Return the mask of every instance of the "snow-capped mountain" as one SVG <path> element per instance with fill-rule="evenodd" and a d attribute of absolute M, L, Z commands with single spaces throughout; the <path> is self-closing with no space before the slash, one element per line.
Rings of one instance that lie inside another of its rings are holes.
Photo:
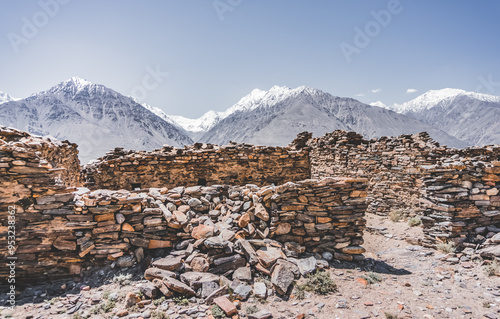
<path fill-rule="evenodd" d="M 500 125 L 498 125 L 500 118 L 500 97 L 476 92 L 468 92 L 463 90 L 446 88 L 439 90 L 431 90 L 406 103 L 387 106 L 385 107 L 406 115 L 438 128 L 457 138 L 462 140 L 471 145 L 479 145 L 500 144 Z"/>
<path fill-rule="evenodd" d="M 11 96 L 5 93 L 0 91 L 0 104 L 7 103 L 5 102 L 15 101 L 19 99 L 14 98 Z"/>
<path fill-rule="evenodd" d="M 234 105 L 223 112 L 217 112 L 210 110 L 200 117 L 195 119 L 192 119 L 181 116 L 167 115 L 168 119 L 176 123 L 188 132 L 194 133 L 194 135 L 202 136 L 199 134 L 209 130 L 219 122 L 235 112 L 251 110 L 267 102 L 265 96 L 271 92 L 278 92 L 281 88 L 275 85 L 269 92 L 258 89 L 254 89 L 250 94 L 244 97 Z"/>
<path fill-rule="evenodd" d="M 384 136 L 394 136 L 406 133 L 414 133 L 426 131 L 435 139 L 444 144 L 455 147 L 463 147 L 467 144 L 431 126 L 409 117 L 380 107 L 367 105 L 351 98 L 336 97 L 316 89 L 302 86 L 295 89 L 276 86 L 267 91 L 255 90 L 228 110 L 229 115 L 223 118 L 200 137 L 199 141 L 220 144 L 228 143 L 230 140 L 263 145 L 286 145 L 295 138 L 297 133 L 304 131 L 312 131 L 316 137 L 337 129 L 350 130 L 358 132 L 368 138 Z"/>
<path fill-rule="evenodd" d="M 74 77 L 57 85 L 46 91 L 34 94 L 27 98 L 0 104 L 0 124 L 27 131 L 31 133 L 44 136 L 49 135 L 61 140 L 65 139 L 78 144 L 80 159 L 84 163 L 103 155 L 111 149 L 118 147 L 124 147 L 129 149 L 148 150 L 160 147 L 165 144 L 180 146 L 193 143 L 191 139 L 174 125 L 164 120 L 131 98 L 122 95 L 102 85 L 92 83 L 77 77 Z"/>
<path fill-rule="evenodd" d="M 384 103 L 380 101 L 378 101 L 370 103 L 370 105 L 384 108 L 388 108 L 387 107 Z"/>

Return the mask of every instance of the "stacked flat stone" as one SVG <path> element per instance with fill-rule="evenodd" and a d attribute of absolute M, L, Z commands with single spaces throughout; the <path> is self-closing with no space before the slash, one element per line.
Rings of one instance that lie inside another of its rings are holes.
<path fill-rule="evenodd" d="M 426 171 L 427 175 L 424 179 L 423 197 L 421 201 L 426 207 L 424 212 L 423 223 L 428 245 L 434 245 L 438 239 L 442 241 L 452 241 L 456 244 L 476 246 L 483 243 L 487 238 L 494 235 L 500 225 L 500 162 L 496 161 L 486 163 L 473 159 L 452 162 L 439 167 L 431 168 Z"/>
<path fill-rule="evenodd" d="M 278 185 L 288 181 L 296 181 L 310 178 L 310 164 L 307 150 L 294 150 L 284 147 L 273 147 L 255 146 L 247 144 L 231 144 L 223 146 L 198 143 L 184 149 L 178 149 L 171 147 L 167 147 L 149 152 L 142 151 L 138 152 L 130 151 L 117 148 L 96 162 L 86 166 L 84 170 L 86 176 L 87 186 L 93 189 L 128 189 L 158 187 L 174 187 L 180 185 L 212 185 L 219 184 L 236 185 L 255 184 L 261 186 L 272 184 Z"/>
<path fill-rule="evenodd" d="M 277 186 L 259 187 L 255 185 L 239 186 L 216 185 L 208 187 L 203 186 L 151 189 L 136 192 L 101 190 L 76 194 L 59 193 L 36 197 L 34 205 L 28 206 L 29 214 L 20 216 L 20 237 L 17 255 L 20 261 L 19 277 L 39 279 L 77 273 L 80 268 L 92 264 L 116 262 L 120 265 L 129 265 L 144 258 L 148 251 L 160 249 L 156 254 L 164 254 L 173 247 L 189 246 L 192 251 L 198 249 L 202 245 L 219 250 L 217 258 L 204 255 L 205 260 L 195 259 L 196 263 L 206 264 L 211 269 L 224 269 L 231 264 L 243 264 L 256 257 L 243 253 L 236 253 L 233 248 L 245 241 L 264 246 L 272 243 L 281 250 L 284 256 L 298 257 L 306 252 L 315 253 L 330 251 L 337 258 L 345 260 L 360 259 L 364 249 L 360 247 L 365 222 L 364 217 L 366 184 L 364 179 L 327 178 L 322 180 L 309 180 Z M 46 263 L 51 254 L 65 256 L 64 260 L 54 258 L 54 262 Z"/>
<path fill-rule="evenodd" d="M 319 178 L 327 176 L 349 176 L 369 178 L 368 195 L 368 212 L 384 215 L 388 214 L 391 210 L 399 210 L 411 214 L 416 214 L 420 211 L 419 200 L 419 191 L 421 166 L 436 164 L 448 150 L 431 139 L 427 133 L 421 133 L 413 135 L 403 135 L 396 137 L 382 137 L 378 139 L 367 140 L 357 133 L 337 130 L 309 141 L 311 164 L 311 174 L 313 178 Z"/>
<path fill-rule="evenodd" d="M 72 212 L 71 205 L 74 188 L 67 188 L 66 185 L 78 181 L 80 173 L 73 176 L 63 176 L 68 173 L 70 175 L 75 172 L 58 166 L 62 162 L 66 163 L 71 167 L 78 161 L 75 145 L 64 142 L 53 143 L 49 140 L 31 136 L 27 133 L 1 127 L 0 133 L 0 255 L 3 263 L 8 256 L 22 258 L 22 262 L 17 262 L 16 271 L 20 273 L 28 273 L 40 266 L 48 271 L 53 267 L 66 266 L 69 272 L 76 273 L 79 269 L 72 268 L 70 263 L 75 259 L 74 254 L 69 254 L 63 249 L 54 251 L 53 247 L 63 248 L 68 244 L 76 250 L 75 236 L 72 229 L 68 227 L 66 218 L 58 215 L 58 210 L 64 207 L 63 211 Z M 0 277 L 6 277 L 9 271 L 9 267 L 0 267 Z M 9 244 L 15 238 L 15 255 L 11 256 Z M 15 232 L 8 228 L 10 221 L 14 222 Z M 57 160 L 50 160 L 58 154 L 62 156 Z M 41 156 L 48 156 L 48 160 Z"/>

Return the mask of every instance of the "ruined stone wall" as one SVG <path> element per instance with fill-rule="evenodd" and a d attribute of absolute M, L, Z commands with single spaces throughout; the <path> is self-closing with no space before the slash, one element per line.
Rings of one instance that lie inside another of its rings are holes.
<path fill-rule="evenodd" d="M 446 157 L 449 149 L 440 146 L 425 133 L 413 135 L 403 135 L 396 137 L 383 137 L 378 139 L 366 140 L 360 135 L 354 132 L 335 131 L 309 141 L 311 164 L 311 174 L 313 178 L 319 178 L 327 176 L 346 176 L 361 177 L 369 179 L 368 194 L 369 212 L 385 215 L 391 210 L 401 210 L 406 213 L 413 214 L 422 211 L 419 204 L 421 181 L 421 168 L 430 165 L 440 164 L 441 158 Z"/>
<path fill-rule="evenodd" d="M 240 265 L 246 253 L 245 243 L 249 242 L 256 247 L 270 245 L 281 248 L 286 255 L 295 257 L 306 251 L 314 252 L 331 251 L 336 258 L 346 260 L 359 259 L 364 249 L 359 246 L 363 241 L 366 183 L 364 179 L 327 178 L 322 180 L 307 180 L 295 183 L 290 182 L 279 186 L 230 186 L 155 188 L 140 192 L 99 190 L 83 194 L 45 193 L 33 198 L 33 204 L 26 207 L 24 213 L 16 215 L 18 243 L 17 252 L 17 279 L 38 281 L 80 273 L 84 266 L 116 262 L 122 268 L 144 259 L 147 254 L 165 256 L 165 250 L 174 247 L 183 250 L 186 267 L 195 267 L 194 262 L 199 263 L 201 257 L 212 272 L 224 271 Z M 0 271 L 0 276 L 5 279 L 8 270 L 3 267 Z M 3 244 L 0 249 L 3 258 L 7 253 Z M 218 254 L 208 253 L 206 249 L 214 249 Z M 192 262 L 194 250 L 197 260 Z M 264 261 L 261 268 L 267 267 Z"/>
<path fill-rule="evenodd" d="M 482 162 L 477 160 L 465 161 L 456 162 L 427 170 L 427 175 L 424 179 L 424 186 L 422 192 L 422 202 L 425 206 L 422 219 L 426 236 L 426 243 L 431 245 L 437 243 L 436 239 L 444 242 L 452 241 L 456 244 L 469 243 L 473 248 L 477 244 L 482 244 L 492 231 L 497 231 L 500 226 L 500 162 L 496 161 L 490 162 Z"/>
<path fill-rule="evenodd" d="M 125 151 L 119 148 L 108 154 L 96 163 L 87 166 L 85 170 L 87 185 L 93 189 L 105 188 L 110 189 L 130 189 L 156 187 L 174 187 L 178 185 L 209 185 L 224 184 L 237 185 L 254 184 L 258 185 L 279 184 L 289 181 L 296 181 L 310 178 L 310 168 L 308 150 L 294 150 L 282 147 L 262 147 L 243 144 L 233 144 L 222 146 L 196 144 L 186 149 L 177 149 L 168 147 L 150 152 L 141 152 Z"/>
<path fill-rule="evenodd" d="M 25 132 L 5 127 L 0 127 L 0 147 L 6 151 L 10 155 L 6 156 L 1 154 L 3 168 L 7 168 L 11 166 L 17 166 L 16 170 L 20 170 L 22 166 L 34 166 L 31 164 L 22 165 L 23 158 L 29 157 L 32 158 L 38 157 L 43 164 L 49 168 L 51 174 L 57 178 L 61 183 L 67 186 L 76 187 L 82 186 L 82 176 L 78 154 L 77 145 L 66 141 L 52 141 L 48 138 L 37 137 Z M 32 154 L 24 157 L 16 158 L 20 153 L 25 154 Z M 12 158 L 12 151 L 8 151 L 17 147 Z M 13 176 L 13 171 L 8 174 Z M 11 163 L 16 160 L 15 164 Z"/>

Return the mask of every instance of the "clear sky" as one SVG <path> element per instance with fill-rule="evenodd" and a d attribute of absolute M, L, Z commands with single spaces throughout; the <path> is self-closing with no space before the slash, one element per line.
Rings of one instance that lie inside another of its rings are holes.
<path fill-rule="evenodd" d="M 268 89 L 274 85 L 294 87 L 305 85 L 320 89 L 335 95 L 354 97 L 364 102 L 382 101 L 387 104 L 404 102 L 428 90 L 449 87 L 500 95 L 500 1 L 426 0 L 339 1 L 325 0 L 310 1 L 286 0 L 159 0 L 155 1 L 109 0 L 51 0 L 29 1 L 0 0 L 0 90 L 16 97 L 23 97 L 48 88 L 73 76 L 78 76 L 107 86 L 126 95 L 135 94 L 141 101 L 160 108 L 169 114 L 197 117 L 210 109 L 225 110 L 255 88 Z"/>

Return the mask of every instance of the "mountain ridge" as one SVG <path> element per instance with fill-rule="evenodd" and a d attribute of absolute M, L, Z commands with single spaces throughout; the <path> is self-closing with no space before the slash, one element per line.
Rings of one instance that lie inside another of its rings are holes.
<path fill-rule="evenodd" d="M 59 139 L 69 140 L 79 145 L 80 158 L 83 163 L 103 155 L 111 149 L 118 147 L 123 147 L 135 149 L 154 149 L 166 144 L 181 146 L 193 143 L 192 139 L 174 125 L 167 122 L 132 99 L 102 85 L 93 83 L 77 77 L 73 77 L 52 87 L 48 90 L 33 94 L 26 98 L 0 104 L 0 123 L 38 135 L 45 136 L 49 135 Z"/>

